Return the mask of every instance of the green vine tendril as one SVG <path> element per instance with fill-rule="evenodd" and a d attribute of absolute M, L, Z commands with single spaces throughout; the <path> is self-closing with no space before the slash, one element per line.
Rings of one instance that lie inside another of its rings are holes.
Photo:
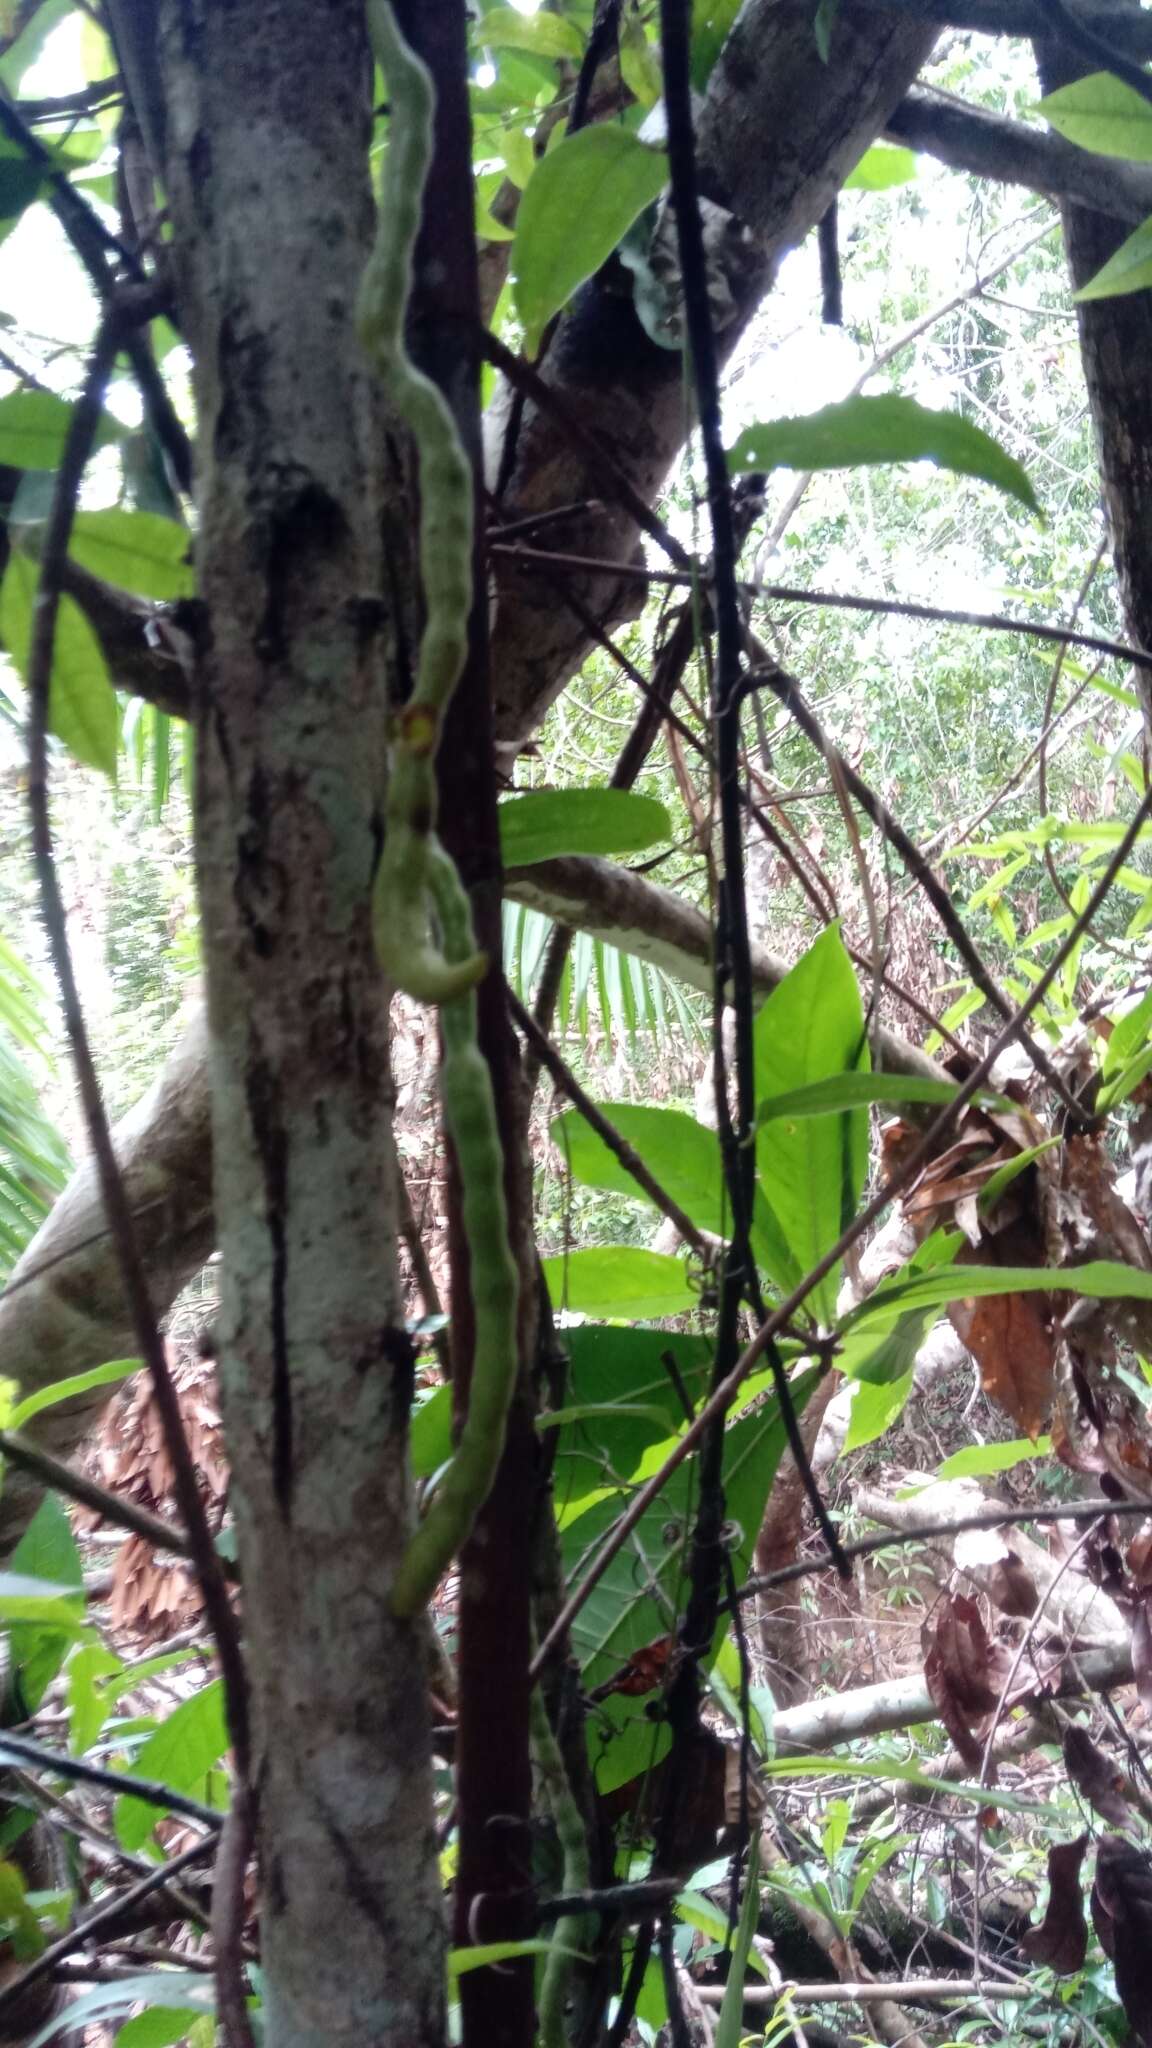
<path fill-rule="evenodd" d="M 397 716 L 393 736 L 386 836 L 374 888 L 373 919 L 377 953 L 391 981 L 419 1001 L 440 1004 L 443 1048 L 440 1082 L 446 1124 L 459 1162 L 464 1233 L 468 1245 L 475 1337 L 468 1412 L 454 1458 L 401 1560 L 390 1597 L 392 1612 L 405 1619 L 419 1614 L 467 1536 L 496 1476 L 516 1371 L 519 1280 L 510 1245 L 503 1179 L 503 1154 L 489 1068 L 479 1048 L 475 989 L 489 963 L 475 943 L 470 904 L 454 864 L 436 836 L 436 758 L 443 718 L 464 667 L 472 592 L 473 476 L 453 418 L 440 390 L 408 359 L 404 330 L 423 193 L 432 153 L 435 98 L 431 74 L 403 37 L 389 0 L 367 0 L 370 41 L 387 83 L 392 118 L 381 189 L 377 238 L 362 280 L 357 312 L 359 338 L 417 446 L 421 495 L 420 558 L 426 616 L 415 689 Z"/>

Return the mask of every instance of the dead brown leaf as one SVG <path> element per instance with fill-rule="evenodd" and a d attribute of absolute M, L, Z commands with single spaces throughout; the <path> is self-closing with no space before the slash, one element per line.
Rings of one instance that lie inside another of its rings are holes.
<path fill-rule="evenodd" d="M 1047 1965 L 1058 1974 L 1072 1974 L 1083 1966 L 1087 1951 L 1087 1928 L 1080 1879 L 1080 1872 L 1089 1838 L 1086 1832 L 1073 1841 L 1052 1846 L 1048 1853 L 1049 1897 L 1043 1921 L 1028 1931 L 1021 1940 L 1021 1949 L 1032 1961 Z"/>
<path fill-rule="evenodd" d="M 1144 2048 L 1152 2048 L 1152 1860 L 1128 1841 L 1116 1836 L 1107 1836 L 1100 1841 L 1092 1899 L 1093 1921 L 1106 1952 L 1114 1962 L 1117 1991 L 1135 2040 Z"/>
<path fill-rule="evenodd" d="M 1089 1805 L 1104 1819 L 1116 1825 L 1125 1826 L 1131 1821 L 1131 1814 L 1124 1792 L 1124 1776 L 1108 1759 L 1081 1726 L 1073 1724 L 1066 1729 L 1063 1745 L 1064 1762 L 1070 1781 Z"/>

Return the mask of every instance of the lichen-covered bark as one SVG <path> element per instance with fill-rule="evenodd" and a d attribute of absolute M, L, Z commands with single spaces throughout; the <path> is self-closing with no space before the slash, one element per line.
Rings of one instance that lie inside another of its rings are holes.
<path fill-rule="evenodd" d="M 216 1212 L 224 1275 L 219 1347 L 222 1404 L 233 1473 L 257 1741 L 267 2033 L 273 2048 L 421 2048 L 442 2038 L 441 1905 L 431 1825 L 429 1751 L 416 1631 L 389 1618 L 385 1594 L 406 1526 L 405 1437 L 411 1378 L 394 1262 L 386 1001 L 370 933 L 370 887 L 380 835 L 385 729 L 386 589 L 409 578 L 408 518 L 352 323 L 355 294 L 373 229 L 368 163 L 370 75 L 360 1 L 170 0 L 160 16 L 167 183 L 179 309 L 194 360 L 199 442 L 198 855 L 208 996 Z"/>
<path fill-rule="evenodd" d="M 1100 476 L 1117 578 L 1132 640 L 1141 647 L 1152 648 L 1152 560 L 1149 553 L 1152 509 L 1152 294 L 1145 290 L 1082 304 L 1078 309 L 1081 354 L 1098 451 Z M 1068 264 L 1073 286 L 1079 290 L 1104 265 L 1131 231 L 1128 223 L 1062 200 L 1061 213 Z M 1061 45 L 1037 41 L 1036 54 L 1041 82 L 1046 93 L 1090 71 L 1093 66 Z M 1152 732 L 1152 704 L 1145 675 L 1137 674 L 1148 729 Z M 1119 0 L 1117 14 L 1140 12 L 1138 5 Z"/>

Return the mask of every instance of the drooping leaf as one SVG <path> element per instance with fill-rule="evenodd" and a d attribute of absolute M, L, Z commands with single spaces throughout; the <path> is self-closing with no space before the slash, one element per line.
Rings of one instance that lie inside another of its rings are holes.
<path fill-rule="evenodd" d="M 1046 1965 L 1058 1974 L 1070 1974 L 1082 1969 L 1086 1957 L 1088 1936 L 1080 1874 L 1089 1836 L 1085 1833 L 1070 1842 L 1053 1844 L 1048 1851 L 1049 1896 L 1043 1920 L 1023 1936 L 1020 1947 L 1031 1960 Z"/>
<path fill-rule="evenodd" d="M 1131 1812 L 1124 1794 L 1124 1777 L 1079 1724 L 1073 1723 L 1066 1728 L 1063 1741 L 1064 1762 L 1070 1781 L 1084 1799 L 1103 1819 L 1120 1826 L 1129 1825 Z"/>
<path fill-rule="evenodd" d="M 1012 496 L 1035 513 L 1040 509 L 1025 470 L 995 439 L 959 414 L 926 408 L 908 398 L 891 393 L 879 396 L 858 396 L 827 406 L 812 414 L 767 422 L 746 428 L 729 454 L 729 467 L 735 471 L 776 469 L 820 470 L 926 460 L 960 474 L 974 476 Z"/>
<path fill-rule="evenodd" d="M 978 1363 L 982 1388 L 1033 1440 L 1040 1436 L 1051 1410 L 1056 1341 L 1043 1303 L 1030 1294 L 998 1293 L 977 1299 L 953 1302 L 949 1314 L 958 1335 Z"/>
<path fill-rule="evenodd" d="M 1152 282 L 1152 218 L 1138 225 L 1087 283 L 1073 294 L 1075 301 L 1079 303 L 1126 295 L 1145 288 Z"/>
<path fill-rule="evenodd" d="M 1103 155 L 1141 161 L 1152 161 L 1152 107 L 1129 85 L 1109 72 L 1096 72 L 1057 89 L 1040 101 L 1037 109 L 1055 130 L 1077 146 Z"/>
<path fill-rule="evenodd" d="M 769 1270 L 780 1285 L 788 1285 L 812 1267 L 840 1235 L 855 1208 L 867 1172 L 868 1118 L 864 1107 L 846 1110 L 836 1117 L 771 1117 L 772 1099 L 866 1065 L 868 1058 L 858 984 L 836 925 L 828 927 L 768 998 L 755 1021 L 755 1084 L 762 1117 L 756 1140 L 757 1171 L 763 1198 L 784 1239 L 790 1259 L 787 1271 Z M 833 1270 L 812 1293 L 812 1310 L 829 1325 L 835 1318 L 837 1275 Z"/>
<path fill-rule="evenodd" d="M 641 1248 L 604 1247 L 586 1249 L 543 1259 L 542 1269 L 554 1306 L 599 1318 L 618 1318 L 644 1321 L 679 1315 L 697 1306 L 698 1298 L 683 1260 Z"/>
<path fill-rule="evenodd" d="M 844 190 L 884 191 L 907 183 L 917 176 L 917 160 L 915 152 L 905 147 L 877 142 L 869 147 L 844 182 Z"/>
<path fill-rule="evenodd" d="M 201 1796 L 209 1773 L 228 1747 L 222 1683 L 216 1679 L 176 1707 L 146 1741 L 125 1776 L 127 1786 L 133 1775 L 153 1780 L 189 1796 Z M 154 1804 L 126 1796 L 115 1803 L 115 1831 L 122 1848 L 140 1850 L 150 1834 L 161 1811 Z"/>
<path fill-rule="evenodd" d="M 896 1378 L 874 1383 L 861 1378 L 854 1389 L 848 1427 L 842 1448 L 841 1456 L 874 1441 L 885 1433 L 897 1420 L 905 1407 L 913 1386 L 913 1372 L 910 1368 Z"/>
<path fill-rule="evenodd" d="M 119 723 L 118 708 L 97 639 L 76 605 L 66 597 L 61 600 L 57 622 L 49 703 L 49 728 L 79 760 L 115 778 Z M 22 676 L 26 679 L 37 571 L 29 557 L 13 551 L 0 586 L 0 640 Z"/>
<path fill-rule="evenodd" d="M 993 1678 L 990 1641 L 977 1603 L 967 1595 L 946 1595 L 925 1627 L 924 1675 L 927 1688 L 951 1741 L 966 1764 L 977 1771 L 982 1765 L 987 1717 L 996 1710 L 1000 1691 Z"/>
<path fill-rule="evenodd" d="M 498 812 L 503 860 L 506 867 L 521 867 L 573 853 L 624 857 L 670 839 L 671 829 L 667 808 L 656 799 L 630 791 L 590 788 L 530 792 L 505 800 Z"/>
<path fill-rule="evenodd" d="M 665 153 L 649 148 L 624 128 L 598 123 L 567 137 L 537 165 L 521 202 L 512 257 L 515 301 L 529 352 L 534 354 L 546 323 L 567 303 L 573 292 L 605 262 L 637 215 L 660 193 L 668 177 Z"/>

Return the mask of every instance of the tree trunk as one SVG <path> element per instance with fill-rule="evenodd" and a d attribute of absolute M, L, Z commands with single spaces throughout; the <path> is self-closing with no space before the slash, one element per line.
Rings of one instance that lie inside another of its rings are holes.
<path fill-rule="evenodd" d="M 419 2048 L 442 2041 L 442 1924 L 418 1631 L 390 1619 L 385 1596 L 407 1525 L 405 1442 L 412 1373 L 395 1263 L 386 1002 L 370 928 L 370 888 L 380 838 L 386 716 L 385 657 L 392 631 L 380 593 L 411 585 L 409 514 L 352 320 L 373 221 L 368 172 L 371 73 L 360 0 L 245 0 L 192 7 L 169 0 L 160 26 L 167 183 L 179 313 L 194 361 L 199 438 L 198 857 L 208 993 L 216 1213 L 224 1276 L 219 1346 L 221 1397 L 234 1482 L 256 1742 L 268 2040 L 278 2048 Z"/>
<path fill-rule="evenodd" d="M 1147 550 L 1152 514 L 1152 294 L 1143 290 L 1118 297 L 1086 302 L 1078 308 L 1081 353 L 1097 444 L 1103 497 L 1108 519 L 1116 573 L 1131 639 L 1139 648 L 1152 649 L 1152 567 Z M 1060 208 L 1069 268 L 1074 288 L 1079 289 L 1093 277 L 1128 236 L 1129 224 L 1063 200 Z M 1035 44 L 1040 79 L 1046 94 L 1096 68 L 1062 44 L 1045 39 Z M 1136 671 L 1136 684 L 1144 706 L 1146 727 L 1152 732 L 1152 701 L 1147 673 Z M 1139 11 L 1121 0 L 1117 12 Z"/>

